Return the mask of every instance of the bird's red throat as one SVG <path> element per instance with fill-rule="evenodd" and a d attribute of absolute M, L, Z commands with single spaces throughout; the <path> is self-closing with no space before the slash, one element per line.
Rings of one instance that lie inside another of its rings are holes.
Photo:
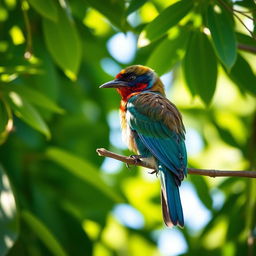
<path fill-rule="evenodd" d="M 146 88 L 148 84 L 146 83 L 138 83 L 134 86 L 130 87 L 123 87 L 117 88 L 117 92 L 121 95 L 123 101 L 127 101 L 128 99 L 134 95 L 139 93 Z"/>

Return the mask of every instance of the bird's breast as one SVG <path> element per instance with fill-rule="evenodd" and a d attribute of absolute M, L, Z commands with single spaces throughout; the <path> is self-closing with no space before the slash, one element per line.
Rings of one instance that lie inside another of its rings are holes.
<path fill-rule="evenodd" d="M 126 106 L 125 108 L 126 103 L 121 102 L 120 113 L 120 117 L 122 133 L 122 138 L 124 142 L 125 142 L 129 149 L 136 153 L 138 153 L 137 146 L 135 140 L 134 133 L 131 129 L 128 123 L 128 118 L 129 113 L 126 112 Z"/>

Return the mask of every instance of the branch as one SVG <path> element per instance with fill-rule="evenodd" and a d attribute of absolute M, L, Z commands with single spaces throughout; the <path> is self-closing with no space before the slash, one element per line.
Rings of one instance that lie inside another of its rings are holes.
<path fill-rule="evenodd" d="M 256 178 L 256 171 L 246 171 L 218 170 L 208 170 L 202 169 L 188 168 L 188 173 L 194 175 L 201 175 L 213 177 L 219 177 L 226 176 L 230 177 L 233 176 L 239 177 Z M 107 150 L 103 148 L 100 148 L 95 151 L 97 152 L 99 156 L 103 156 L 112 158 L 123 162 L 129 165 L 133 165 L 145 167 L 151 169 L 155 169 L 155 166 L 146 162 L 142 160 L 138 161 L 131 157 L 129 157 L 117 154 Z"/>
<path fill-rule="evenodd" d="M 253 53 L 255 54 L 256 52 L 256 47 L 251 45 L 241 44 L 243 43 L 238 43 L 237 48 L 238 46 L 238 49 L 248 52 Z"/>

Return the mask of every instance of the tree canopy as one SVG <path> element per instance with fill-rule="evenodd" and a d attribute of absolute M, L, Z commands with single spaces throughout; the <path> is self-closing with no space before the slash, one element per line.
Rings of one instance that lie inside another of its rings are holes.
<path fill-rule="evenodd" d="M 256 180 L 236 177 L 216 178 L 189 175 L 181 186 L 181 196 L 185 217 L 185 229 L 167 229 L 162 222 L 160 202 L 160 190 L 158 178 L 148 173 L 141 167 L 128 167 L 112 159 L 99 157 L 96 152 L 96 148 L 103 147 L 124 155 L 131 154 L 122 143 L 118 115 L 119 95 L 112 90 L 100 90 L 98 87 L 128 65 L 139 64 L 150 66 L 161 77 L 166 87 L 168 97 L 181 111 L 186 129 L 186 140 L 190 168 L 241 170 L 255 170 L 256 160 L 256 4 L 254 0 L 166 0 L 2 0 L 0 4 L 0 235 L 0 255 L 18 256 L 53 255 L 91 255 L 98 256 L 121 255 L 221 255 L 225 256 L 254 255 L 256 235 Z"/>

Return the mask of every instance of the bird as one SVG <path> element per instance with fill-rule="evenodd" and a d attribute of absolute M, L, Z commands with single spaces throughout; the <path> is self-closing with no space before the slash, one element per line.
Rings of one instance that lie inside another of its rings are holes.
<path fill-rule="evenodd" d="M 167 227 L 171 227 L 175 226 L 184 227 L 184 219 L 179 190 L 182 181 L 187 174 L 187 155 L 185 143 L 185 129 L 180 112 L 174 104 L 166 98 L 164 86 L 162 82 L 155 72 L 155 71 L 148 67 L 140 65 L 133 65 L 119 71 L 114 80 L 102 84 L 99 88 L 115 88 L 121 97 L 120 114 L 122 137 L 127 144 L 129 149 L 136 153 L 132 157 L 138 161 L 142 160 L 153 164 L 157 167 L 155 171 L 159 174 L 161 186 L 161 200 L 163 220 Z"/>

